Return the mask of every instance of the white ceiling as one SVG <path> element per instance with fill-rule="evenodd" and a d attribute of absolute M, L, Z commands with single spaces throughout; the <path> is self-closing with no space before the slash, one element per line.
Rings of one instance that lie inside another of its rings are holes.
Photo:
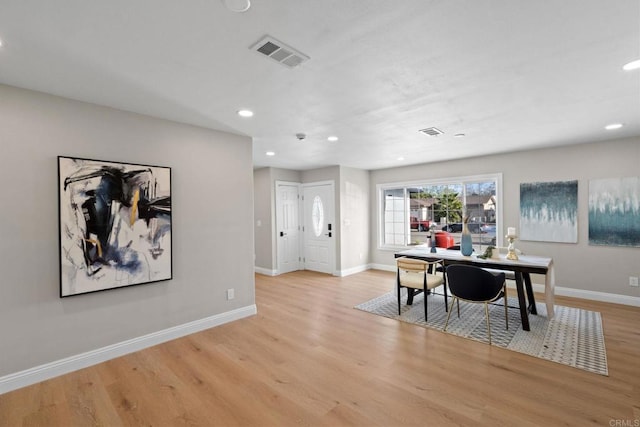
<path fill-rule="evenodd" d="M 606 140 L 640 135 L 640 71 L 624 71 L 621 66 L 640 57 L 640 1 L 632 0 L 255 0 L 245 14 L 226 10 L 221 0 L 0 0 L 0 82 L 97 104 L 253 137 L 254 165 L 306 169 L 338 164 L 356 168 L 375 169 L 541 147 Z M 267 33 L 312 58 L 292 70 L 248 48 Z M 417 131 L 434 125 L 446 134 L 431 138 Z M 247 107 L 256 113 L 252 119 L 239 118 L 235 111 Z M 616 131 L 604 131 L 605 124 L 621 122 L 626 126 Z M 302 142 L 294 136 L 301 132 L 308 135 Z M 337 142 L 326 141 L 329 135 L 340 136 Z M 453 138 L 455 133 L 466 133 L 466 138 Z M 272 158 L 264 154 L 269 150 L 277 152 Z"/>

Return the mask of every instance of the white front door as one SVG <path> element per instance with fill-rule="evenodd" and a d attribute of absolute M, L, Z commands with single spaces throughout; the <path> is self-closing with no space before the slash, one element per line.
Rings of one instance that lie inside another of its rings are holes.
<path fill-rule="evenodd" d="M 330 182 L 304 185 L 303 195 L 304 227 L 304 261 L 305 269 L 332 274 L 335 270 L 335 231 L 334 192 L 334 184 Z"/>
<path fill-rule="evenodd" d="M 293 183 L 276 182 L 276 208 L 277 258 L 278 274 L 299 270 L 300 268 L 300 255 L 299 251 L 300 247 L 299 206 L 299 184 Z"/>

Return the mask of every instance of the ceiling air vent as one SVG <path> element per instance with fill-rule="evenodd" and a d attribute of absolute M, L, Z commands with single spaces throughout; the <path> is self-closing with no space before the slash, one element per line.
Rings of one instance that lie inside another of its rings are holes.
<path fill-rule="evenodd" d="M 282 43 L 270 36 L 264 36 L 262 39 L 250 47 L 251 50 L 254 50 L 278 62 L 291 68 L 293 68 L 310 59 L 308 56 Z"/>
<path fill-rule="evenodd" d="M 423 133 L 430 136 L 437 136 L 443 134 L 444 132 L 437 128 L 433 127 L 428 127 L 430 128 L 427 128 L 419 130 L 419 132 Z"/>

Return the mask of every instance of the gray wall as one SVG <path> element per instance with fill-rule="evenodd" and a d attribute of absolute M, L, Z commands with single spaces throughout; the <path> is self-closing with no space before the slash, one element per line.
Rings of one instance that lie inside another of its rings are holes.
<path fill-rule="evenodd" d="M 364 269 L 368 265 L 370 241 L 370 228 L 369 171 L 345 167 L 340 167 L 340 174 L 339 194 L 340 202 L 340 216 L 341 238 L 339 242 L 341 262 L 341 269 L 343 273 L 352 270 Z"/>
<path fill-rule="evenodd" d="M 0 376 L 15 372 L 242 307 L 255 304 L 253 261 L 253 222 L 252 144 L 249 138 L 184 125 L 11 87 L 0 85 L 0 176 L 1 182 L 0 237 Z M 58 155 L 167 166 L 172 167 L 173 223 L 173 280 L 59 299 L 57 165 Z M 225 301 L 226 288 L 235 288 L 235 300 Z"/>
<path fill-rule="evenodd" d="M 629 287 L 629 276 L 640 276 L 640 248 L 592 246 L 588 245 L 588 184 L 590 179 L 640 176 L 640 138 L 635 138 L 505 154 L 463 160 L 372 171 L 370 188 L 372 217 L 370 231 L 372 236 L 376 236 L 379 213 L 376 184 L 503 172 L 503 182 L 504 226 L 519 226 L 519 188 L 521 183 L 572 180 L 578 180 L 578 244 L 518 241 L 516 246 L 526 253 L 553 257 L 555 265 L 557 286 L 636 297 L 640 296 L 640 289 Z M 378 238 L 373 238 L 371 245 L 371 263 L 392 266 L 394 262 L 392 251 L 378 249 Z M 506 228 L 500 231 L 505 234 Z"/>
<path fill-rule="evenodd" d="M 272 220 L 276 220 L 271 212 L 273 199 L 271 180 L 271 168 L 262 168 L 253 171 L 254 189 L 254 214 L 255 266 L 261 268 L 273 270 L 272 228 Z"/>

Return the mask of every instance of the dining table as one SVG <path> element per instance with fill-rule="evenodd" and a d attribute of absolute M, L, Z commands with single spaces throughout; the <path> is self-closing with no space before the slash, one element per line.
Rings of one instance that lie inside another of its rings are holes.
<path fill-rule="evenodd" d="M 537 274 L 544 275 L 545 279 L 544 296 L 548 320 L 554 317 L 554 297 L 555 275 L 553 259 L 548 257 L 519 254 L 516 260 L 508 259 L 506 254 L 501 253 L 494 257 L 481 257 L 475 254 L 468 256 L 462 255 L 460 251 L 442 248 L 436 248 L 435 252 L 427 245 L 416 245 L 415 247 L 394 253 L 395 258 L 406 257 L 429 261 L 442 260 L 445 266 L 453 264 L 465 264 L 496 271 L 513 272 L 513 277 L 515 281 L 519 307 L 523 330 L 530 331 L 529 314 L 538 315 L 531 279 L 531 274 Z"/>

